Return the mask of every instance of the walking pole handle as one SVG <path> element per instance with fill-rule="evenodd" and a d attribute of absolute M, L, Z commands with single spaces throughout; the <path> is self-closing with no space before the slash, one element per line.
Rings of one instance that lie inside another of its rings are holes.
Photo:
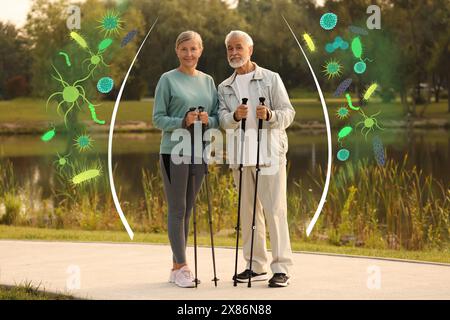
<path fill-rule="evenodd" d="M 259 97 L 259 102 L 260 100 L 261 105 L 265 105 L 265 104 L 264 101 L 265 103 L 265 98 L 263 97 Z"/>
<path fill-rule="evenodd" d="M 263 97 L 259 97 L 260 104 L 265 106 L 265 98 Z M 261 129 L 262 129 L 263 120 L 261 119 L 259 119 L 258 126 L 259 131 Z"/>
<path fill-rule="evenodd" d="M 241 127 L 243 131 L 245 131 L 246 119 L 247 118 L 243 118 L 242 120 L 242 124 Z M 247 105 L 248 98 L 242 98 L 242 103 L 243 105 Z"/>
<path fill-rule="evenodd" d="M 204 107 L 203 106 L 199 106 L 197 109 L 199 113 L 204 112 Z M 198 119 L 200 120 L 200 115 L 198 115 Z"/>

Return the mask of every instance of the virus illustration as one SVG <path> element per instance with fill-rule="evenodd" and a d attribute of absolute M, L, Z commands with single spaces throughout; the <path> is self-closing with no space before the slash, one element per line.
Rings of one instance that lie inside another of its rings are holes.
<path fill-rule="evenodd" d="M 108 11 L 103 17 L 102 19 L 98 21 L 100 24 L 97 28 L 104 32 L 105 32 L 105 36 L 109 36 L 111 34 L 119 34 L 120 30 L 122 30 L 122 26 L 120 25 L 124 22 L 120 19 L 119 14 L 113 11 Z"/>
<path fill-rule="evenodd" d="M 344 148 L 343 148 L 338 151 L 337 156 L 338 160 L 342 161 L 346 161 L 349 157 L 350 153 L 349 150 L 348 150 Z"/>
<path fill-rule="evenodd" d="M 70 164 L 68 160 L 69 155 L 70 157 L 70 153 L 67 155 L 61 156 L 58 152 L 57 155 L 58 158 L 55 162 L 54 160 L 54 164 L 56 164 L 60 170 L 68 166 L 70 166 Z"/>
<path fill-rule="evenodd" d="M 76 146 L 80 152 L 82 152 L 88 149 L 92 148 L 92 144 L 93 140 L 92 139 L 89 135 L 85 134 L 82 134 L 80 135 L 74 139 L 75 143 L 74 146 Z"/>
<path fill-rule="evenodd" d="M 348 126 L 344 127 L 339 131 L 338 136 L 338 142 L 341 142 L 342 139 L 349 135 L 352 131 L 353 130 L 352 127 Z"/>
<path fill-rule="evenodd" d="M 373 94 L 376 90 L 378 86 L 378 84 L 376 83 L 372 83 L 366 90 L 363 97 L 364 99 L 364 100 L 368 101 Z"/>
<path fill-rule="evenodd" d="M 316 48 L 314 42 L 312 38 L 308 33 L 304 33 L 303 36 L 303 38 L 307 46 L 310 51 L 310 52 L 314 52 Z"/>
<path fill-rule="evenodd" d="M 335 97 L 337 97 L 343 94 L 350 86 L 352 82 L 352 78 L 348 78 L 346 79 L 340 83 L 333 95 Z"/>
<path fill-rule="evenodd" d="M 328 77 L 328 79 L 340 76 L 342 71 L 342 65 L 336 60 L 328 60 L 324 66 L 323 65 L 324 69 L 323 71 Z"/>
<path fill-rule="evenodd" d="M 53 78 L 61 83 L 63 90 L 58 92 L 53 93 L 48 99 L 46 105 L 47 109 L 50 101 L 53 97 L 60 96 L 62 97 L 62 101 L 58 104 L 57 109 L 58 114 L 60 114 L 60 108 L 64 103 L 67 108 L 64 115 L 64 122 L 67 127 L 67 115 L 71 112 L 75 105 L 80 109 L 79 100 L 81 99 L 89 104 L 90 104 L 89 100 L 86 98 L 86 94 L 84 89 L 79 83 L 83 82 L 89 78 L 89 75 L 82 79 L 76 81 L 71 85 L 64 80 L 54 65 L 52 65 L 58 76 L 58 77 L 52 75 Z"/>
<path fill-rule="evenodd" d="M 379 129 L 384 130 L 379 126 L 376 118 L 374 117 L 376 116 L 381 112 L 379 111 L 378 113 L 374 114 L 369 117 L 364 114 L 364 112 L 360 111 L 364 118 L 365 119 L 361 121 L 356 124 L 356 127 L 360 126 L 358 125 L 363 125 L 361 131 L 361 135 L 362 133 L 367 141 L 367 134 L 371 131 L 375 131 L 374 127 L 376 127 Z"/>
<path fill-rule="evenodd" d="M 331 30 L 332 29 L 336 26 L 338 19 L 337 15 L 333 13 L 326 13 L 322 15 L 320 19 L 320 25 L 323 29 L 327 30 Z"/>
<path fill-rule="evenodd" d="M 114 86 L 114 82 L 112 78 L 108 77 L 103 77 L 98 81 L 97 86 L 98 91 L 105 94 L 109 93 L 113 88 Z"/>
<path fill-rule="evenodd" d="M 339 119 L 343 119 L 348 117 L 349 115 L 349 110 L 345 107 L 340 107 L 339 109 L 338 107 L 336 114 Z"/>

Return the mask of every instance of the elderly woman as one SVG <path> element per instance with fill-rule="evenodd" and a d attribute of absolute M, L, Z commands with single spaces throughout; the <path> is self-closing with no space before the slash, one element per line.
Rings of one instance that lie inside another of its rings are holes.
<path fill-rule="evenodd" d="M 160 148 L 160 164 L 166 198 L 168 202 L 168 234 L 173 255 L 173 267 L 170 273 L 170 281 L 181 287 L 195 287 L 194 278 L 187 264 L 186 255 L 186 247 L 189 229 L 189 222 L 195 198 L 200 189 L 205 171 L 204 165 L 197 161 L 191 163 L 191 150 L 182 149 L 183 154 L 174 151 L 174 147 L 179 143 L 178 138 L 171 140 L 172 134 L 176 129 L 187 128 L 192 128 L 195 121 L 200 120 L 205 128 L 218 128 L 218 101 L 216 87 L 212 77 L 196 69 L 203 50 L 201 35 L 193 31 L 185 31 L 180 34 L 176 40 L 175 49 L 179 62 L 178 67 L 163 74 L 156 87 L 153 115 L 153 124 L 162 131 L 162 136 Z M 190 107 L 202 106 L 204 111 L 190 111 Z M 201 137 L 196 137 L 196 143 L 202 143 Z M 183 157 L 183 161 L 175 161 L 178 156 Z M 195 179 L 192 179 L 192 173 L 195 173 Z"/>

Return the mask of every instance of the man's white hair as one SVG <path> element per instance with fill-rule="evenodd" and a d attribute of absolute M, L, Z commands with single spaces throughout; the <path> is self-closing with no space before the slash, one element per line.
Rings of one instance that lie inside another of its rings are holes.
<path fill-rule="evenodd" d="M 229 40 L 234 37 L 243 37 L 248 46 L 253 46 L 253 41 L 251 37 L 245 32 L 240 30 L 234 30 L 227 34 L 227 35 L 225 39 L 225 45 L 227 48 Z"/>

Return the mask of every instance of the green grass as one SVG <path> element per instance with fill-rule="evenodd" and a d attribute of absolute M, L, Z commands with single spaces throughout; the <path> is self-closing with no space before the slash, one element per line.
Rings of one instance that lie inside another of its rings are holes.
<path fill-rule="evenodd" d="M 22 98 L 9 101 L 0 101 L 0 123 L 16 123 L 23 127 L 34 126 L 38 123 L 61 123 L 62 119 L 56 112 L 56 103 L 50 103 L 46 112 L 45 104 L 45 100 L 26 98 Z M 124 101 L 120 105 L 116 120 L 117 124 L 129 121 L 141 121 L 151 124 L 152 120 L 153 100 L 146 101 Z M 323 114 L 321 105 L 316 94 L 305 94 L 301 99 L 297 98 L 290 100 L 297 111 L 295 121 L 300 122 L 315 121 L 324 122 Z M 403 119 L 403 107 L 399 101 L 392 102 L 387 104 L 375 99 L 363 108 L 368 116 L 382 109 L 381 119 L 398 120 Z M 433 103 L 428 106 L 424 114 L 424 118 L 432 119 L 446 119 L 450 120 L 450 113 L 447 112 L 447 100 L 442 100 L 438 103 Z M 114 102 L 112 101 L 103 101 L 101 106 L 96 107 L 97 117 L 108 122 L 111 118 Z M 329 112 L 332 122 L 337 122 L 336 118 L 334 114 L 337 107 L 342 106 L 346 104 L 346 100 L 332 98 L 330 94 L 326 94 L 326 100 Z M 92 124 L 90 113 L 85 106 L 80 113 L 79 118 Z M 422 112 L 423 106 L 417 106 L 417 113 Z"/>
<path fill-rule="evenodd" d="M 134 241 L 131 241 L 126 232 L 112 231 L 95 231 L 46 229 L 26 227 L 20 227 L 0 225 L 0 239 L 33 240 L 58 241 L 102 242 L 135 243 L 169 244 L 167 234 L 143 233 L 135 233 Z M 450 249 L 440 250 L 421 251 L 377 249 L 373 249 L 345 246 L 336 246 L 320 242 L 304 241 L 291 241 L 293 251 L 326 253 L 388 258 L 412 260 L 445 263 L 450 263 Z M 214 236 L 214 241 L 216 246 L 229 247 L 235 247 L 235 236 L 219 235 Z M 209 234 L 200 234 L 198 237 L 198 244 L 204 246 L 209 246 L 210 242 Z M 192 245 L 193 236 L 189 237 L 189 244 Z M 268 245 L 270 249 L 269 241 Z"/>
<path fill-rule="evenodd" d="M 46 112 L 46 101 L 41 99 L 23 98 L 5 101 L 0 101 L 0 122 L 18 122 L 22 123 L 33 122 L 50 122 L 59 123 L 62 119 L 56 112 L 56 103 L 50 103 Z M 117 116 L 117 121 L 151 121 L 153 105 L 153 101 L 123 101 L 120 106 Z M 114 101 L 103 101 L 101 106 L 96 107 L 96 112 L 98 119 L 110 119 L 114 105 Z M 78 117 L 82 120 L 91 120 L 90 111 L 85 105 Z"/>
<path fill-rule="evenodd" d="M 58 293 L 46 292 L 45 289 L 41 289 L 41 284 L 35 285 L 30 282 L 27 282 L 22 284 L 14 286 L 0 285 L 0 300 L 80 300 L 72 296 Z"/>

